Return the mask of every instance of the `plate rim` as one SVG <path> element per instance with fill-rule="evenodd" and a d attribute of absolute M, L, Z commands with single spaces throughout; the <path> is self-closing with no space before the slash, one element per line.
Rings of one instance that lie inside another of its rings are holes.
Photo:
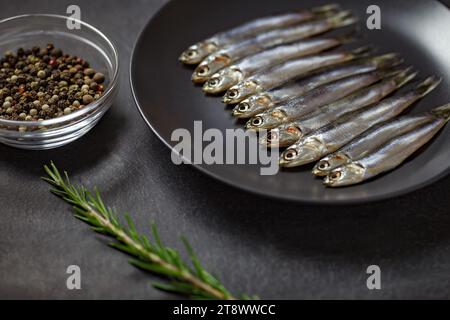
<path fill-rule="evenodd" d="M 330 200 L 316 199 L 301 199 L 287 195 L 277 195 L 245 185 L 239 185 L 229 179 L 209 170 L 202 165 L 192 164 L 188 164 L 204 174 L 238 190 L 243 190 L 256 196 L 272 199 L 280 201 L 285 201 L 299 204 L 328 206 L 337 205 L 359 205 L 375 203 L 407 195 L 431 185 L 436 182 L 448 176 L 450 172 L 450 167 L 434 177 L 427 180 L 419 184 L 397 191 L 388 194 L 368 196 L 363 199 L 359 198 L 351 199 L 334 199 Z M 166 141 L 154 127 L 144 113 L 136 93 L 133 77 L 135 68 L 136 52 L 142 40 L 143 35 L 153 21 L 160 16 L 164 9 L 175 1 L 171 0 L 159 8 L 157 12 L 150 18 L 139 33 L 132 50 L 129 65 L 129 81 L 134 103 L 145 123 L 164 145 L 172 151 L 173 147 Z M 450 10 L 444 4 L 437 0 L 432 0 L 441 6 L 445 10 Z"/>

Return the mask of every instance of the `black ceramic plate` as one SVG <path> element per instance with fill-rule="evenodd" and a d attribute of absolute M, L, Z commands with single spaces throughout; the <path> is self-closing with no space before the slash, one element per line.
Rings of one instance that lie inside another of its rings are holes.
<path fill-rule="evenodd" d="M 217 98 L 204 96 L 200 88 L 193 85 L 190 80 L 192 70 L 181 65 L 177 60 L 180 53 L 190 45 L 213 34 L 252 19 L 274 13 L 316 6 L 323 2 L 316 1 L 268 0 L 225 1 L 221 0 L 174 0 L 167 4 L 150 22 L 140 36 L 133 55 L 131 67 L 132 86 L 138 107 L 146 122 L 164 143 L 170 148 L 176 144 L 170 140 L 173 129 L 184 128 L 193 131 L 194 120 L 203 120 L 203 129 L 216 128 L 222 131 L 228 128 L 241 128 L 242 124 L 235 121 L 226 107 Z M 450 165 L 450 128 L 447 128 L 428 146 L 398 169 L 377 179 L 361 185 L 340 189 L 325 189 L 320 181 L 310 174 L 310 167 L 288 172 L 282 171 L 275 176 L 260 176 L 260 166 L 242 165 L 196 165 L 199 169 L 217 179 L 242 189 L 267 196 L 313 203 L 349 203 L 373 201 L 396 196 L 415 190 L 429 184 L 448 173 Z M 442 85 L 425 99 L 413 107 L 411 112 L 415 113 L 450 102 L 450 12 L 444 5 L 434 1 L 376 1 L 381 8 L 382 30 L 370 31 L 365 27 L 366 11 L 372 1 L 341 1 L 342 6 L 351 10 L 363 20 L 361 26 L 366 37 L 360 43 L 372 43 L 382 52 L 396 51 L 402 54 L 407 62 L 417 68 L 423 76 L 433 74 L 442 75 L 444 79 Z"/>

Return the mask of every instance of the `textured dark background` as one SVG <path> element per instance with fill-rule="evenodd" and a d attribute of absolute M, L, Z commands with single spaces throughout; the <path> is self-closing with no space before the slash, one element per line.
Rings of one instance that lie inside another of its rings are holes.
<path fill-rule="evenodd" d="M 188 237 L 209 270 L 214 270 L 229 288 L 236 292 L 256 293 L 263 298 L 285 299 L 358 298 L 450 298 L 450 214 L 448 195 L 450 177 L 409 195 L 378 203 L 348 207 L 307 206 L 261 198 L 224 185 L 187 166 L 175 167 L 170 160 L 170 152 L 146 126 L 135 108 L 129 87 L 128 66 L 133 44 L 147 20 L 167 1 L 163 0 L 121 1 L 92 0 L 88 1 L 38 1 L 24 0 L 17 2 L 1 0 L 0 18 L 25 13 L 64 13 L 68 4 L 79 4 L 82 10 L 82 19 L 98 27 L 113 39 L 119 48 L 122 67 L 120 93 L 112 109 L 92 132 L 77 142 L 57 150 L 42 152 L 27 152 L 0 146 L 0 298 L 67 299 L 167 299 L 174 297 L 157 291 L 149 285 L 152 278 L 129 266 L 125 257 L 106 246 L 105 241 L 72 217 L 69 207 L 48 193 L 48 186 L 38 179 L 42 174 L 42 165 L 52 160 L 62 169 L 67 169 L 75 180 L 101 189 L 106 200 L 120 211 L 128 210 L 142 227 L 152 220 L 157 222 L 163 237 L 170 245 L 178 246 L 176 235 L 184 234 Z M 382 267 L 382 290 L 377 292 L 367 291 L 365 270 L 371 263 Z M 82 291 L 66 290 L 66 267 L 73 264 L 80 265 L 82 273 Z"/>

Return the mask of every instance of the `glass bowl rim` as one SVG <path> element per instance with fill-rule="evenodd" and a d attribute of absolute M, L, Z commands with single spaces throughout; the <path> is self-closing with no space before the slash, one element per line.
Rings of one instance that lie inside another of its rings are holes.
<path fill-rule="evenodd" d="M 34 126 L 51 126 L 61 124 L 88 114 L 103 104 L 112 93 L 117 85 L 119 73 L 119 56 L 117 48 L 114 44 L 103 32 L 91 25 L 81 20 L 61 15 L 53 14 L 24 14 L 2 19 L 0 21 L 0 28 L 3 23 L 5 23 L 16 20 L 40 17 L 44 18 L 59 19 L 69 21 L 75 21 L 97 34 L 103 39 L 112 50 L 113 54 L 111 58 L 113 63 L 113 76 L 108 87 L 101 97 L 87 106 L 68 115 L 66 115 L 52 119 L 41 121 L 24 121 L 0 119 L 0 125 L 9 126 L 23 126 L 27 127 Z M 10 130 L 0 128 L 0 130 Z"/>

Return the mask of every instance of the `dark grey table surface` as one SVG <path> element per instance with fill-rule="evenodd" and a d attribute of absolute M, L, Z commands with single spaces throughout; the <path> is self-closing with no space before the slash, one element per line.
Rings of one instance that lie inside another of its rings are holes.
<path fill-rule="evenodd" d="M 52 160 L 61 168 L 68 170 L 76 181 L 100 188 L 107 202 L 121 211 L 129 211 L 141 227 L 151 220 L 157 221 L 163 238 L 168 244 L 178 247 L 177 235 L 186 235 L 209 270 L 213 270 L 232 291 L 258 294 L 263 298 L 285 299 L 360 298 L 450 298 L 450 214 L 448 194 L 450 177 L 414 193 L 384 202 L 347 207 L 308 206 L 261 198 L 224 185 L 188 166 L 175 167 L 170 160 L 170 152 L 146 126 L 135 107 L 129 86 L 128 69 L 131 52 L 137 36 L 150 17 L 164 4 L 165 0 L 130 1 L 82 0 L 72 1 L 24 0 L 17 2 L 1 0 L 0 18 L 32 12 L 64 14 L 69 4 L 79 4 L 82 10 L 82 19 L 98 27 L 113 39 L 119 48 L 122 68 L 120 94 L 110 111 L 94 130 L 77 142 L 57 150 L 42 152 L 28 152 L 0 146 L 0 298 L 65 299 L 169 299 L 174 297 L 155 290 L 149 285 L 153 278 L 128 265 L 126 257 L 107 247 L 103 239 L 93 234 L 85 225 L 74 219 L 68 206 L 51 195 L 46 184 L 40 181 L 42 165 Z M 369 291 L 366 286 L 366 268 L 374 263 L 382 268 L 382 291 Z M 77 264 L 81 267 L 82 290 L 69 291 L 66 287 L 66 267 Z"/>

